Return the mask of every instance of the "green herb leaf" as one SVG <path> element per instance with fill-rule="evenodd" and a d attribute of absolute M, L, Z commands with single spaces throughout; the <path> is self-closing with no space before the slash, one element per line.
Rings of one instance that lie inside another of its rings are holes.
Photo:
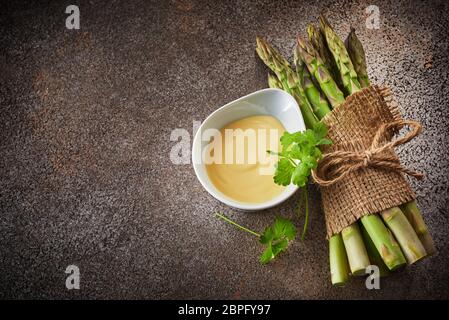
<path fill-rule="evenodd" d="M 265 264 L 273 260 L 278 254 L 287 249 L 289 241 L 293 240 L 296 236 L 297 231 L 291 220 L 278 216 L 277 216 L 274 223 L 270 226 L 266 228 L 264 232 L 260 234 L 237 223 L 221 213 L 216 213 L 215 216 L 220 219 L 248 233 L 258 237 L 260 243 L 266 246 L 265 249 L 260 257 L 260 263 Z"/>
<path fill-rule="evenodd" d="M 317 145 L 328 145 L 332 144 L 332 141 L 330 139 L 324 138 L 322 139 L 320 139 L 317 143 Z"/>
<path fill-rule="evenodd" d="M 294 170 L 291 180 L 294 184 L 300 186 L 300 187 L 304 186 L 307 182 L 309 169 L 308 166 L 304 163 L 299 163 Z"/>
<path fill-rule="evenodd" d="M 282 150 L 279 154 L 283 156 L 278 160 L 274 177 L 274 182 L 280 185 L 286 186 L 292 183 L 303 188 L 303 193 L 298 208 L 298 212 L 303 206 L 305 210 L 305 219 L 301 238 L 304 239 L 308 226 L 309 218 L 309 214 L 307 190 L 307 182 L 312 170 L 317 168 L 318 162 L 322 157 L 322 153 L 318 146 L 332 144 L 331 140 L 326 138 L 328 129 L 322 122 L 318 122 L 314 127 L 303 132 L 299 132 L 291 133 L 285 132 L 280 139 Z M 285 249 L 289 240 L 293 239 L 296 234 L 296 230 L 292 224 L 293 231 L 287 231 L 287 223 L 281 219 L 276 219 L 274 226 L 267 228 L 262 235 L 260 239 L 263 244 L 268 245 L 261 258 L 261 262 L 266 263 L 274 258 L 277 254 Z"/>
<path fill-rule="evenodd" d="M 267 227 L 264 232 L 260 237 L 260 243 L 265 244 L 270 244 L 274 237 L 274 234 L 271 228 L 272 227 Z"/>
<path fill-rule="evenodd" d="M 286 186 L 292 183 L 301 187 L 306 185 L 312 169 L 317 167 L 319 159 L 322 159 L 322 153 L 318 147 L 322 145 L 327 145 L 332 143 L 330 139 L 325 138 L 328 132 L 327 128 L 323 123 L 319 122 L 314 126 L 313 130 L 309 129 L 303 132 L 299 132 L 291 133 L 285 132 L 280 139 L 282 150 L 279 154 L 283 157 L 278 160 L 274 177 L 274 183 L 281 185 Z"/>
<path fill-rule="evenodd" d="M 315 137 L 318 141 L 326 137 L 328 130 L 326 126 L 321 122 L 319 122 L 314 126 L 313 131 L 315 133 Z"/>
<path fill-rule="evenodd" d="M 271 261 L 274 257 L 271 245 L 271 242 L 264 251 L 260 257 L 260 261 L 262 264 L 266 264 Z"/>
<path fill-rule="evenodd" d="M 292 162 L 287 158 L 282 158 L 278 160 L 276 167 L 274 178 L 274 182 L 277 184 L 285 186 L 289 185 L 290 183 L 293 171 L 295 168 Z"/>
<path fill-rule="evenodd" d="M 288 219 L 278 216 L 275 220 L 274 224 L 266 228 L 260 238 L 260 243 L 266 245 L 266 247 L 260 258 L 260 262 L 264 265 L 274 259 L 278 254 L 285 250 L 288 246 L 288 242 L 294 239 L 296 235 L 297 231 L 295 227 L 292 222 Z"/>
<path fill-rule="evenodd" d="M 294 142 L 296 141 L 297 137 L 300 132 L 294 133 L 290 133 L 286 131 L 285 131 L 281 137 L 280 140 L 283 150 L 287 150 L 290 145 Z"/>
<path fill-rule="evenodd" d="M 287 239 L 283 239 L 272 245 L 272 253 L 274 257 L 280 253 L 281 252 L 285 250 L 288 246 L 288 241 Z"/>
<path fill-rule="evenodd" d="M 277 215 L 274 225 L 273 224 L 274 236 L 275 240 L 280 239 L 285 236 L 288 240 L 293 240 L 296 234 L 296 229 L 295 227 L 289 219 L 278 216 Z"/>

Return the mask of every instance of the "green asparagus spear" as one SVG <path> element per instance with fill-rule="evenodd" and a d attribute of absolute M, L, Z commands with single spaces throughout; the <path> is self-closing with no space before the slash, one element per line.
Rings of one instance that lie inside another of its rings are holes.
<path fill-rule="evenodd" d="M 407 260 L 408 264 L 411 264 L 423 258 L 427 255 L 426 251 L 413 228 L 409 222 L 406 217 L 398 207 L 393 207 L 395 208 L 388 209 L 381 212 L 381 216 L 385 223 L 389 228 L 397 240 Z"/>
<path fill-rule="evenodd" d="M 311 76 L 307 68 L 303 62 L 299 57 L 297 46 L 294 52 L 294 60 L 296 67 L 296 71 L 301 84 L 304 89 L 306 95 L 313 108 L 313 111 L 318 118 L 321 119 L 328 113 L 331 111 L 330 105 L 326 99 L 312 81 Z"/>
<path fill-rule="evenodd" d="M 286 66 L 281 62 L 276 59 L 272 53 L 275 49 L 270 50 L 270 48 L 266 42 L 257 36 L 256 41 L 257 45 L 256 47 L 256 51 L 264 63 L 275 73 L 279 80 L 283 85 L 283 86 L 287 87 L 286 91 L 290 93 L 291 89 L 288 89 L 287 82 Z"/>
<path fill-rule="evenodd" d="M 345 249 L 341 234 L 337 234 L 332 236 L 329 240 L 329 258 L 330 264 L 331 280 L 332 284 L 338 286 L 342 286 L 348 281 L 349 275 L 349 267 Z"/>
<path fill-rule="evenodd" d="M 297 38 L 298 46 L 298 54 L 307 67 L 309 71 L 313 76 L 319 85 L 322 91 L 326 96 L 332 107 L 336 107 L 345 101 L 344 95 L 338 87 L 331 75 L 325 66 L 323 62 L 312 45 L 300 37 Z"/>
<path fill-rule="evenodd" d="M 373 242 L 377 250 L 381 256 L 384 262 L 390 270 L 394 270 L 405 265 L 406 261 L 404 256 L 399 246 L 394 237 L 384 224 L 377 214 L 373 214 L 371 215 L 367 215 L 361 218 L 361 222 L 366 230 L 369 236 Z"/>
<path fill-rule="evenodd" d="M 348 259 L 351 271 L 353 275 L 364 275 L 366 268 L 370 265 L 370 261 L 364 244 L 360 230 L 357 223 L 355 223 L 343 229 L 341 232 Z"/>
<path fill-rule="evenodd" d="M 343 87 L 340 79 L 339 72 L 331 53 L 328 48 L 324 37 L 323 33 L 312 24 L 310 24 L 307 29 L 308 38 L 310 42 L 315 49 L 322 60 L 325 66 L 331 74 L 333 79 L 335 80 L 340 89 Z"/>
<path fill-rule="evenodd" d="M 369 78 L 367 72 L 367 67 L 365 53 L 362 44 L 355 33 L 355 29 L 351 27 L 351 30 L 347 39 L 347 50 L 356 72 L 360 83 L 361 87 L 368 87 L 370 84 Z"/>
<path fill-rule="evenodd" d="M 418 236 L 424 247 L 428 255 L 432 255 L 436 253 L 436 249 L 432 238 L 425 223 L 418 207 L 416 201 L 411 201 L 401 206 L 401 208 Z"/>
<path fill-rule="evenodd" d="M 351 95 L 351 94 L 360 90 L 361 86 L 358 80 L 358 77 L 350 58 L 348 53 L 343 42 L 340 38 L 335 32 L 327 21 L 324 16 L 320 16 L 320 27 L 325 37 L 327 45 L 333 57 L 339 71 L 341 81 L 346 95 Z"/>
<path fill-rule="evenodd" d="M 364 242 L 369 258 L 371 265 L 375 265 L 379 268 L 380 276 L 383 277 L 390 275 L 390 271 L 386 265 L 385 264 L 381 256 L 377 250 L 374 244 L 366 230 L 361 222 L 359 222 L 359 224 L 362 234 Z"/>
<path fill-rule="evenodd" d="M 274 88 L 283 90 L 283 88 L 282 84 L 279 79 L 275 76 L 269 73 L 268 76 L 268 84 L 270 88 Z"/>

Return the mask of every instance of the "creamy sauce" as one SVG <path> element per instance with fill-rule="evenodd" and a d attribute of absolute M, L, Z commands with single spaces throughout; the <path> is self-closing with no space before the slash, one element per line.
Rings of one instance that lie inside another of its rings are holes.
<path fill-rule="evenodd" d="M 280 151 L 279 139 L 285 130 L 281 123 L 274 117 L 265 115 L 247 117 L 230 123 L 221 129 L 218 144 L 210 148 L 210 155 L 215 156 L 215 163 L 206 164 L 206 168 L 209 178 L 218 190 L 231 199 L 246 203 L 262 203 L 274 198 L 283 192 L 285 188 L 274 183 L 273 178 L 275 164 L 278 156 L 268 154 L 267 150 Z M 221 163 L 217 163 L 217 158 L 221 159 Z"/>

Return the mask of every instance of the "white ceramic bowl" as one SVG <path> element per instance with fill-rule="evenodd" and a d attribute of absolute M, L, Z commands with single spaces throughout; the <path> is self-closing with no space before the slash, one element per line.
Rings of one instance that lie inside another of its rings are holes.
<path fill-rule="evenodd" d="M 230 206 L 238 209 L 252 211 L 266 209 L 278 205 L 294 194 L 298 187 L 292 184 L 286 187 L 284 191 L 276 197 L 268 201 L 261 203 L 245 203 L 234 200 L 225 195 L 217 189 L 210 180 L 207 173 L 205 165 L 201 160 L 201 156 L 204 148 L 208 145 L 209 141 L 202 141 L 201 137 L 203 132 L 208 129 L 220 129 L 229 123 L 245 117 L 257 115 L 270 115 L 277 118 L 288 132 L 304 131 L 305 129 L 303 118 L 297 103 L 293 97 L 284 91 L 277 89 L 263 89 L 250 94 L 233 101 L 223 106 L 215 111 L 204 120 L 197 132 L 194 138 L 192 149 L 192 159 L 195 172 L 202 186 L 214 197 L 220 201 Z"/>

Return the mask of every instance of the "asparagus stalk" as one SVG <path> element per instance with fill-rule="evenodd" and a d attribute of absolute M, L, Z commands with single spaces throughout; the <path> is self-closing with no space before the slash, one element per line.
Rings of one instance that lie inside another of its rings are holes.
<path fill-rule="evenodd" d="M 338 286 L 342 286 L 348 281 L 349 275 L 349 267 L 345 249 L 341 234 L 337 234 L 332 236 L 329 240 L 329 248 L 330 246 L 329 254 L 330 268 L 331 276 L 331 280 L 332 284 Z"/>
<path fill-rule="evenodd" d="M 256 51 L 263 62 L 276 74 L 284 89 L 294 97 L 298 103 L 305 121 L 306 126 L 312 129 L 319 120 L 313 112 L 312 106 L 307 98 L 296 74 L 291 68 L 289 63 L 277 51 L 261 38 L 257 37 L 256 40 L 257 46 Z"/>
<path fill-rule="evenodd" d="M 338 69 L 343 87 L 346 94 L 349 95 L 360 90 L 361 86 L 358 80 L 358 77 L 350 58 L 348 53 L 343 42 L 340 38 L 334 31 L 330 25 L 327 21 L 324 16 L 320 16 L 320 27 L 325 37 L 327 45 L 333 57 Z"/>
<path fill-rule="evenodd" d="M 416 201 L 411 201 L 401 206 L 401 208 L 410 223 L 414 229 L 425 249 L 428 255 L 432 255 L 436 253 L 436 249 L 432 238 L 425 223 L 418 207 L 417 206 Z"/>
<path fill-rule="evenodd" d="M 326 99 L 312 81 L 311 76 L 307 68 L 299 56 L 298 47 L 296 47 L 294 51 L 294 62 L 296 66 L 296 71 L 300 82 L 308 99 L 312 105 L 313 111 L 318 118 L 321 119 L 328 113 L 331 111 L 330 105 Z"/>
<path fill-rule="evenodd" d="M 393 207 L 395 208 L 388 209 L 381 212 L 381 216 L 385 223 L 389 228 L 394 235 L 398 242 L 406 258 L 408 263 L 411 264 L 421 259 L 427 255 L 426 251 L 415 232 L 413 228 L 405 216 L 402 212 L 398 207 Z"/>
<path fill-rule="evenodd" d="M 368 233 L 364 227 L 362 223 L 359 223 L 362 235 L 364 242 L 369 258 L 371 265 L 375 265 L 379 268 L 380 276 L 383 277 L 387 276 L 390 274 L 390 270 L 388 268 L 385 264 L 375 246 Z"/>
<path fill-rule="evenodd" d="M 256 37 L 256 51 L 261 59 L 276 75 L 281 83 L 286 87 L 286 91 L 292 91 L 288 88 L 287 81 L 287 75 L 285 70 L 287 66 L 281 62 L 276 59 L 273 54 L 274 49 L 268 46 L 268 44 L 262 38 Z"/>
<path fill-rule="evenodd" d="M 364 275 L 366 268 L 370 265 L 370 261 L 364 244 L 360 230 L 356 222 L 342 230 L 341 234 L 344 244 L 349 262 L 350 267 L 352 275 Z"/>
<path fill-rule="evenodd" d="M 356 72 L 360 83 L 361 87 L 369 87 L 370 83 L 368 76 L 367 69 L 365 53 L 362 44 L 355 33 L 355 29 L 351 27 L 351 30 L 347 39 L 347 50 Z"/>
<path fill-rule="evenodd" d="M 401 249 L 393 236 L 383 223 L 379 216 L 375 214 L 367 215 L 361 218 L 361 222 L 366 230 L 369 236 L 373 242 L 377 250 L 381 256 L 384 262 L 390 270 L 394 270 L 399 268 L 405 265 L 406 261 Z"/>
<path fill-rule="evenodd" d="M 274 88 L 283 90 L 283 86 L 279 79 L 275 76 L 269 73 L 268 76 L 268 84 L 270 88 Z"/>
<path fill-rule="evenodd" d="M 338 70 L 332 55 L 327 46 L 323 33 L 312 24 L 307 27 L 307 32 L 309 40 L 312 45 L 315 49 L 322 60 L 324 65 L 328 69 L 332 76 L 332 77 L 336 82 L 340 88 L 342 87 L 342 83 L 341 83 Z"/>
<path fill-rule="evenodd" d="M 298 54 L 307 67 L 309 71 L 317 81 L 322 91 L 325 95 L 334 109 L 336 107 L 345 101 L 345 98 L 342 91 L 338 87 L 334 80 L 316 51 L 311 44 L 306 41 L 300 37 L 297 38 L 298 48 Z"/>
<path fill-rule="evenodd" d="M 318 117 L 314 113 L 311 105 L 305 94 L 304 90 L 300 84 L 296 74 L 290 69 L 286 69 L 287 77 L 287 82 L 288 86 L 291 90 L 292 95 L 298 103 L 307 128 L 313 128 L 319 121 Z"/>

